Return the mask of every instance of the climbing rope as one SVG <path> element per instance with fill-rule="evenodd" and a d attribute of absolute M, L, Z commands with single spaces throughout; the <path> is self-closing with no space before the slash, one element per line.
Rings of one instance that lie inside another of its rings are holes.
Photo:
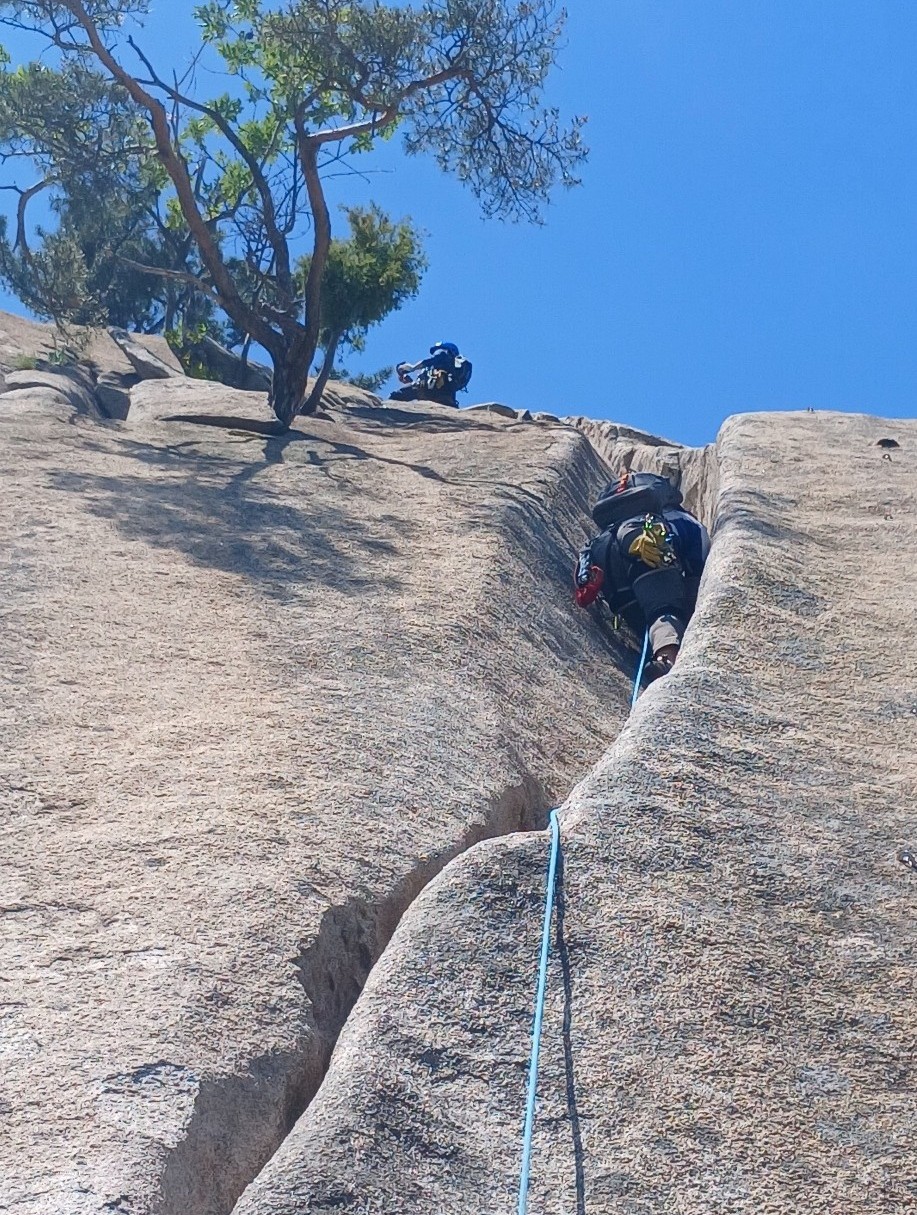
<path fill-rule="evenodd" d="M 524 1130 L 518 1205 L 518 1215 L 526 1215 L 536 1098 L 541 1032 L 544 1008 L 550 935 L 560 835 L 556 809 L 550 814 L 551 846 L 547 883 L 546 903 L 541 948 L 540 963 L 535 1005 Z"/>
<path fill-rule="evenodd" d="M 649 630 L 647 629 L 645 633 L 641 656 L 634 683 L 631 701 L 631 710 L 632 712 L 637 700 L 648 653 L 649 639 Z"/>
<path fill-rule="evenodd" d="M 560 840 L 558 816 L 555 808 L 550 815 L 551 843 L 548 870 L 545 908 L 538 977 L 536 992 L 524 1127 L 518 1201 L 518 1215 L 526 1215 L 527 1205 L 537 1089 L 538 1071 L 547 977 L 547 970 Z M 648 652 L 649 632 L 647 628 L 635 680 L 631 702 L 631 711 L 636 703 Z"/>

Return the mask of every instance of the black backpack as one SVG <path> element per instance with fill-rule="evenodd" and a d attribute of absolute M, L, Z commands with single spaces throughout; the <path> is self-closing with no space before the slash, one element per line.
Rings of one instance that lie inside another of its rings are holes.
<path fill-rule="evenodd" d="M 472 365 L 471 361 L 461 355 L 457 355 L 454 360 L 454 370 L 449 373 L 449 387 L 454 391 L 460 391 L 466 389 L 472 374 Z"/>
<path fill-rule="evenodd" d="M 605 530 L 626 519 L 652 514 L 659 515 L 665 510 L 679 507 L 682 502 L 682 494 L 665 476 L 644 472 L 625 472 L 619 480 L 610 483 L 602 492 L 592 511 L 592 518 L 600 529 Z"/>

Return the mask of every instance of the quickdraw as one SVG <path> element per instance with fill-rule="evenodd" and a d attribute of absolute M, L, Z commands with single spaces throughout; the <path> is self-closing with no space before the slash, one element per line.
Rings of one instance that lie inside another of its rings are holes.
<path fill-rule="evenodd" d="M 674 537 L 668 530 L 664 522 L 654 515 L 646 515 L 643 524 L 643 530 L 629 546 L 628 552 L 653 568 L 677 564 L 677 555 L 673 546 Z"/>

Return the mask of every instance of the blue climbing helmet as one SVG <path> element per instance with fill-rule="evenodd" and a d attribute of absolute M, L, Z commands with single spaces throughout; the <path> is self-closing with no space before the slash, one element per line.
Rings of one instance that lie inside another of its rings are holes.
<path fill-rule="evenodd" d="M 472 374 L 472 366 L 471 361 L 461 355 L 456 344 L 449 342 L 438 342 L 430 348 L 432 356 L 442 352 L 446 354 L 452 362 L 452 368 L 442 368 L 447 378 L 445 387 L 453 393 L 466 390 Z"/>

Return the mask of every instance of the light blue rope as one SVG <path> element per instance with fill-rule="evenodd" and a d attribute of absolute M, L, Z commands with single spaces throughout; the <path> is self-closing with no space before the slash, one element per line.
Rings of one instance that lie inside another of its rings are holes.
<path fill-rule="evenodd" d="M 526 1215 L 529 1183 L 537 1088 L 538 1070 L 547 976 L 547 969 L 560 837 L 557 810 L 551 810 L 550 823 L 552 835 L 547 883 L 546 902 L 535 1004 L 524 1129 L 518 1203 L 518 1215 Z M 649 630 L 647 629 L 632 694 L 631 705 L 632 711 L 638 697 L 649 644 Z"/>
<path fill-rule="evenodd" d="M 644 639 L 642 652 L 633 688 L 631 703 L 631 712 L 635 705 L 639 694 L 642 677 L 648 653 L 649 637 L 649 630 L 647 629 Z"/>
<path fill-rule="evenodd" d="M 547 883 L 546 904 L 541 949 L 539 974 L 536 995 L 524 1130 L 518 1204 L 518 1215 L 526 1215 L 536 1099 L 541 1032 L 544 1008 L 551 924 L 555 889 L 555 880 L 560 838 L 557 811 L 552 809 L 550 820 L 552 838 Z"/>

